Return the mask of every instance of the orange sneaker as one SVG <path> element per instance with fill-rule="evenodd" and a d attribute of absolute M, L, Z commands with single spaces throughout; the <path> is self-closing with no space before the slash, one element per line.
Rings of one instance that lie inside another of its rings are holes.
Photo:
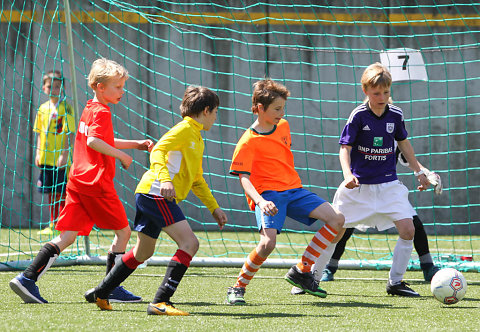
<path fill-rule="evenodd" d="M 111 310 L 113 309 L 108 299 L 104 299 L 96 298 L 95 304 L 102 310 Z"/>
<path fill-rule="evenodd" d="M 189 313 L 175 308 L 171 302 L 161 302 L 159 303 L 155 303 L 157 304 L 151 303 L 149 304 L 147 310 L 147 314 L 152 315 L 159 315 L 180 316 L 185 316 L 189 315 Z"/>

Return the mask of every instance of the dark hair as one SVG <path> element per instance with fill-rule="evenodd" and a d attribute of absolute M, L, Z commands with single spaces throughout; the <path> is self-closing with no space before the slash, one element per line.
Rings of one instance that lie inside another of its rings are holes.
<path fill-rule="evenodd" d="M 52 71 L 52 70 L 46 73 L 43 77 L 43 85 L 45 85 L 47 80 L 49 80 L 50 78 L 51 81 L 56 80 L 60 80 L 63 84 L 64 79 L 62 76 L 61 72 L 58 70 Z"/>
<path fill-rule="evenodd" d="M 265 110 L 277 97 L 281 97 L 286 100 L 289 95 L 290 97 L 290 92 L 285 86 L 281 84 L 276 82 L 269 78 L 265 78 L 265 79 L 258 81 L 253 85 L 254 89 L 252 96 L 252 108 L 253 113 L 258 113 L 258 104 L 262 104 Z"/>
<path fill-rule="evenodd" d="M 219 98 L 216 93 L 209 89 L 201 86 L 192 85 L 188 86 L 184 94 L 180 108 L 182 117 L 189 116 L 197 116 L 207 107 L 210 112 L 219 106 Z"/>

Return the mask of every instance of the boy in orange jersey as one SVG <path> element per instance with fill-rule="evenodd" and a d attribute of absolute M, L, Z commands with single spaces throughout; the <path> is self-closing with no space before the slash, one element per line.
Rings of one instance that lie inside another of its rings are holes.
<path fill-rule="evenodd" d="M 37 135 L 37 139 L 35 161 L 35 165 L 41 169 L 37 183 L 37 188 L 40 193 L 48 194 L 49 199 L 50 219 L 49 226 L 39 232 L 39 234 L 46 235 L 54 235 L 54 227 L 60 213 L 64 206 L 65 199 L 67 178 L 66 173 L 69 162 L 70 145 L 73 147 L 75 128 L 75 121 L 73 107 L 66 102 L 65 98 L 61 98 L 64 79 L 63 78 L 60 71 L 49 71 L 43 78 L 42 90 L 48 96 L 49 100 L 40 106 L 36 116 L 33 130 Z"/>
<path fill-rule="evenodd" d="M 255 83 L 252 99 L 252 111 L 259 117 L 243 135 L 237 144 L 233 155 L 230 173 L 238 176 L 246 195 L 250 208 L 255 211 L 260 237 L 260 241 L 256 248 L 251 252 L 243 266 L 234 286 L 229 288 L 227 294 L 227 303 L 233 305 L 245 304 L 244 296 L 246 287 L 262 264 L 274 249 L 276 244 L 276 237 L 282 229 L 286 216 L 310 226 L 319 218 L 326 223 L 314 236 L 304 253 L 299 263 L 291 267 L 285 277 L 288 282 L 315 296 L 326 297 L 327 293 L 319 287 L 311 271 L 312 265 L 316 259 L 333 240 L 342 229 L 344 221 L 344 216 L 316 194 L 302 188 L 300 177 L 294 168 L 294 159 L 291 150 L 291 140 L 289 124 L 283 117 L 286 100 L 290 93 L 286 87 L 267 78 Z"/>
<path fill-rule="evenodd" d="M 10 281 L 10 288 L 27 303 L 48 303 L 40 294 L 36 282 L 48 269 L 60 253 L 76 240 L 77 235 L 88 236 L 94 224 L 101 228 L 115 230 L 115 237 L 107 258 L 107 274 L 115 263 L 115 257 L 122 255 L 125 251 L 131 232 L 125 211 L 114 187 L 115 159 L 119 160 L 126 170 L 132 162 L 132 157 L 119 149 L 128 149 L 151 150 L 154 143 L 150 140 L 124 140 L 115 138 L 111 117 L 111 112 L 108 104 L 117 104 L 123 96 L 125 82 L 128 78 L 128 72 L 116 62 L 102 58 L 94 61 L 88 79 L 89 85 L 95 92 L 94 100 L 89 100 L 82 114 L 77 132 L 72 166 L 70 170 L 65 207 L 61 212 L 56 227 L 60 234 L 42 247 L 33 261 L 25 271 Z M 111 301 L 124 302 L 138 302 L 142 299 L 119 286 L 111 294 Z"/>

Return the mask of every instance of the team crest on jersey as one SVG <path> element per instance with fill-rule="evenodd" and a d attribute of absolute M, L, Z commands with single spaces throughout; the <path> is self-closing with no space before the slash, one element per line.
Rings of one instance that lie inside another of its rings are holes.
<path fill-rule="evenodd" d="M 383 146 L 383 137 L 374 137 L 373 144 L 374 147 L 379 147 Z"/>
<path fill-rule="evenodd" d="M 282 136 L 281 138 L 284 144 L 287 145 L 288 145 L 288 143 L 287 136 Z"/>
<path fill-rule="evenodd" d="M 393 123 L 386 123 L 386 129 L 387 133 L 391 133 L 389 134 L 393 133 L 395 126 L 395 124 Z"/>

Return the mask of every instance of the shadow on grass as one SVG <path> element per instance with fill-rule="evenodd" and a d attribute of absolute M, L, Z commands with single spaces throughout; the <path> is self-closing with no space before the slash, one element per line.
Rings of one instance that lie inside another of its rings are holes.
<path fill-rule="evenodd" d="M 355 301 L 349 301 L 347 302 L 322 302 L 312 303 L 311 305 L 317 306 L 320 307 L 335 307 L 348 308 L 352 307 L 365 308 L 388 309 L 408 309 L 411 307 L 401 306 L 397 306 L 390 304 L 385 304 L 365 302 Z"/>
<path fill-rule="evenodd" d="M 465 298 L 460 302 L 480 302 L 480 299 L 474 298 Z"/>
<path fill-rule="evenodd" d="M 311 317 L 313 314 L 296 314 L 281 312 L 276 312 L 254 313 L 231 313 L 221 312 L 223 313 L 217 312 L 213 313 L 199 312 L 190 312 L 191 315 L 200 316 L 210 316 L 227 317 L 231 317 L 241 319 L 247 319 L 270 318 L 296 318 Z M 331 318 L 340 317 L 337 315 L 319 315 L 316 313 L 312 316 L 319 317 Z"/>

